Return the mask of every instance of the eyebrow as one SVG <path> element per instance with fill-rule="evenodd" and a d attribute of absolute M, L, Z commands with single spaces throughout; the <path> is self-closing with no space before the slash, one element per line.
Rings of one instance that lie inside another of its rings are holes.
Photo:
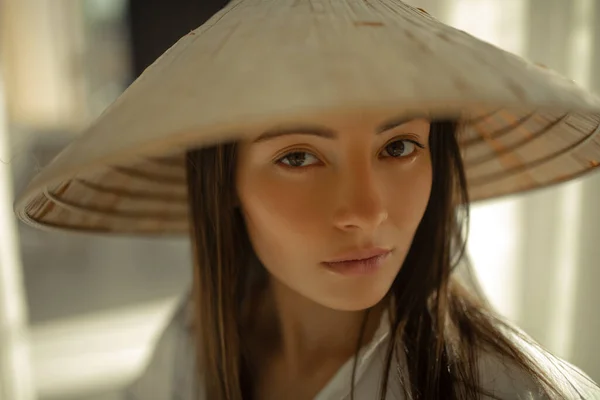
<path fill-rule="evenodd" d="M 418 119 L 428 119 L 423 115 L 413 115 L 409 117 L 403 116 L 405 117 L 398 117 L 390 119 L 381 124 L 376 130 L 376 134 L 380 134 L 386 131 L 391 130 L 397 127 Z"/>
<path fill-rule="evenodd" d="M 298 125 L 293 125 L 281 128 L 276 128 L 266 131 L 254 139 L 253 143 L 263 142 L 272 139 L 284 136 L 293 135 L 309 135 L 329 139 L 336 139 L 338 136 L 334 130 L 322 126 Z M 380 134 L 384 132 L 395 128 L 413 120 L 420 118 L 420 116 L 412 116 L 411 118 L 403 117 L 391 119 L 383 123 L 376 128 L 375 133 Z"/>
<path fill-rule="evenodd" d="M 281 128 L 277 128 L 266 131 L 255 139 L 253 143 L 263 142 L 278 137 L 290 135 L 309 135 L 321 137 L 329 139 L 336 139 L 337 135 L 335 131 L 325 127 L 301 125 L 291 126 Z"/>

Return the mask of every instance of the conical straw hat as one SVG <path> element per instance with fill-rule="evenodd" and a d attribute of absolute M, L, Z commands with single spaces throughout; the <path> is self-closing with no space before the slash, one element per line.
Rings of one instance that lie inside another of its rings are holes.
<path fill-rule="evenodd" d="M 188 233 L 184 156 L 185 149 L 255 135 L 276 125 L 302 121 L 325 123 L 353 112 L 383 118 L 426 113 L 433 118 L 453 117 L 461 120 L 464 130 L 461 140 L 471 199 L 479 200 L 525 191 L 574 178 L 600 165 L 600 100 L 576 86 L 569 80 L 443 24 L 423 12 L 397 0 L 235 0 L 206 23 L 184 37 L 154 63 L 76 140 L 34 179 L 15 204 L 19 218 L 38 227 L 126 233 Z"/>

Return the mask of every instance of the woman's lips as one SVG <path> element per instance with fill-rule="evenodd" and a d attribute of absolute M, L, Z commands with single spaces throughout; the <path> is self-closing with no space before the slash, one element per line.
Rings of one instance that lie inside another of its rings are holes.
<path fill-rule="evenodd" d="M 364 258 L 349 259 L 338 261 L 330 261 L 321 263 L 329 270 L 345 275 L 364 275 L 373 273 L 380 269 L 391 253 L 391 250 L 385 250 L 379 249 L 376 251 L 371 251 L 372 256 L 367 257 L 359 256 Z"/>
<path fill-rule="evenodd" d="M 378 247 L 372 247 L 370 248 L 360 249 L 356 249 L 342 254 L 332 259 L 326 261 L 324 262 L 330 263 L 350 261 L 357 261 L 364 260 L 389 253 L 392 250 Z"/>

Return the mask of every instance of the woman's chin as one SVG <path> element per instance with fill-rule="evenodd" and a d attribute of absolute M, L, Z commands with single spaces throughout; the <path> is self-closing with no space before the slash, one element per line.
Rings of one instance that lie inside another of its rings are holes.
<path fill-rule="evenodd" d="M 374 292 L 364 293 L 361 295 L 351 294 L 351 295 L 333 298 L 329 297 L 320 302 L 323 305 L 335 310 L 344 311 L 362 311 L 373 307 L 380 303 L 387 293 L 385 292 L 378 293 Z"/>

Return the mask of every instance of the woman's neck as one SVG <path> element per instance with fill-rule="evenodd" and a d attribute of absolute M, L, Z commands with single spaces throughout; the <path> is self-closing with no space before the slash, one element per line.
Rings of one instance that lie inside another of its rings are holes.
<path fill-rule="evenodd" d="M 316 303 L 272 279 L 260 298 L 256 309 L 252 339 L 255 357 L 256 361 L 277 359 L 279 367 L 284 369 L 292 376 L 305 375 L 331 360 L 335 360 L 339 363 L 345 362 L 355 354 L 363 323 L 366 322 L 361 343 L 363 345 L 371 340 L 378 326 L 384 307 L 383 302 L 369 310 L 349 311 L 334 310 Z"/>

